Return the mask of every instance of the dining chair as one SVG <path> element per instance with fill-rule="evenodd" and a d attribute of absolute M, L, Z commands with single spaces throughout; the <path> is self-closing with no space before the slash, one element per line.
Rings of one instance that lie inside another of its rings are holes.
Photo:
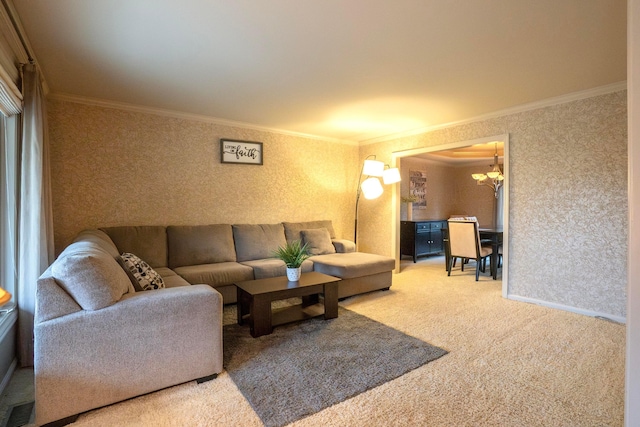
<path fill-rule="evenodd" d="M 448 221 L 474 221 L 479 224 L 478 220 L 476 216 L 462 215 L 451 215 Z M 480 239 L 481 246 L 492 246 L 492 239 Z M 453 258 L 453 262 L 452 266 L 455 267 L 456 265 L 456 258 Z M 468 263 L 468 259 L 463 259 L 460 261 L 466 264 Z M 449 267 L 447 264 L 447 271 L 449 271 Z M 484 272 L 484 268 L 483 266 L 482 272 Z"/>
<path fill-rule="evenodd" d="M 476 281 L 478 281 L 480 271 L 486 272 L 486 260 L 492 253 L 492 247 L 482 246 L 479 236 L 477 221 L 469 220 L 450 220 L 448 222 L 450 252 L 450 258 L 448 272 L 449 277 L 456 258 L 461 258 L 461 271 L 464 271 L 465 259 L 472 259 L 476 261 Z"/>

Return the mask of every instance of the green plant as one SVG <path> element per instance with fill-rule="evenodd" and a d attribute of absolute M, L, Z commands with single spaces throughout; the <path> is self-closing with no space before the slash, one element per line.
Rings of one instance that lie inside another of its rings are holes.
<path fill-rule="evenodd" d="M 280 246 L 274 253 L 275 257 L 284 261 L 288 268 L 299 268 L 305 260 L 309 258 L 308 249 L 307 244 L 302 245 L 300 241 L 298 240 L 286 244 L 284 247 Z"/>

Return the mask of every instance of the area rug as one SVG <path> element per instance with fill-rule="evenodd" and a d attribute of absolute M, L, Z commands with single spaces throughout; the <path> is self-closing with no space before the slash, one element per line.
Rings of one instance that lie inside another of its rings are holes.
<path fill-rule="evenodd" d="M 276 327 L 272 334 L 256 338 L 251 338 L 248 326 L 228 325 L 224 326 L 224 365 L 231 378 L 263 422 L 268 427 L 282 426 L 312 414 L 398 377 L 444 355 L 448 352 L 369 318 L 340 307 L 338 318 L 329 321 L 319 317 L 302 322 Z"/>

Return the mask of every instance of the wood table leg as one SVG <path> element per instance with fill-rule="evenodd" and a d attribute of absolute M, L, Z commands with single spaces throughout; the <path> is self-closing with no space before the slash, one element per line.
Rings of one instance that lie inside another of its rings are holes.
<path fill-rule="evenodd" d="M 311 294 L 313 295 L 302 296 L 302 306 L 305 307 L 316 304 L 319 302 L 319 294 Z"/>
<path fill-rule="evenodd" d="M 333 282 L 324 284 L 324 311 L 325 309 L 324 317 L 325 319 L 338 318 L 338 282 Z"/>
<path fill-rule="evenodd" d="M 251 296 L 249 295 L 241 289 L 237 287 L 237 320 L 239 325 L 243 325 L 245 316 L 250 314 L 249 309 L 250 311 L 250 304 Z"/>
<path fill-rule="evenodd" d="M 250 332 L 253 337 L 258 337 L 272 333 L 273 328 L 272 323 L 271 299 L 263 295 L 256 295 L 252 297 L 251 306 L 251 315 Z"/>

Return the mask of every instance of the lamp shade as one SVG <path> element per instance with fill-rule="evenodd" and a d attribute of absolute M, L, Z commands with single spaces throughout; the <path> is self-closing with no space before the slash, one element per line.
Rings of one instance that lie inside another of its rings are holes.
<path fill-rule="evenodd" d="M 491 171 L 486 174 L 489 178 L 502 180 L 503 176 L 498 164 L 498 158 L 496 154 L 493 167 Z"/>
<path fill-rule="evenodd" d="M 497 148 L 497 142 L 495 148 L 494 160 L 493 165 L 489 165 L 493 168 L 485 174 L 478 173 L 472 174 L 472 178 L 477 181 L 479 185 L 488 178 L 495 181 L 493 182 L 504 181 L 504 175 L 503 175 L 499 165 L 499 160 Z M 485 185 L 490 185 L 489 183 Z"/>
<path fill-rule="evenodd" d="M 381 196 L 383 192 L 383 188 L 378 178 L 370 177 L 362 182 L 361 187 L 363 194 L 366 199 L 374 199 Z"/>
<path fill-rule="evenodd" d="M 391 184 L 396 183 L 401 181 L 401 178 L 400 173 L 398 168 L 389 168 L 384 170 L 382 176 L 384 184 Z"/>
<path fill-rule="evenodd" d="M 380 161 L 374 160 L 365 160 L 362 173 L 365 175 L 379 177 L 383 175 L 384 169 L 384 163 Z"/>

